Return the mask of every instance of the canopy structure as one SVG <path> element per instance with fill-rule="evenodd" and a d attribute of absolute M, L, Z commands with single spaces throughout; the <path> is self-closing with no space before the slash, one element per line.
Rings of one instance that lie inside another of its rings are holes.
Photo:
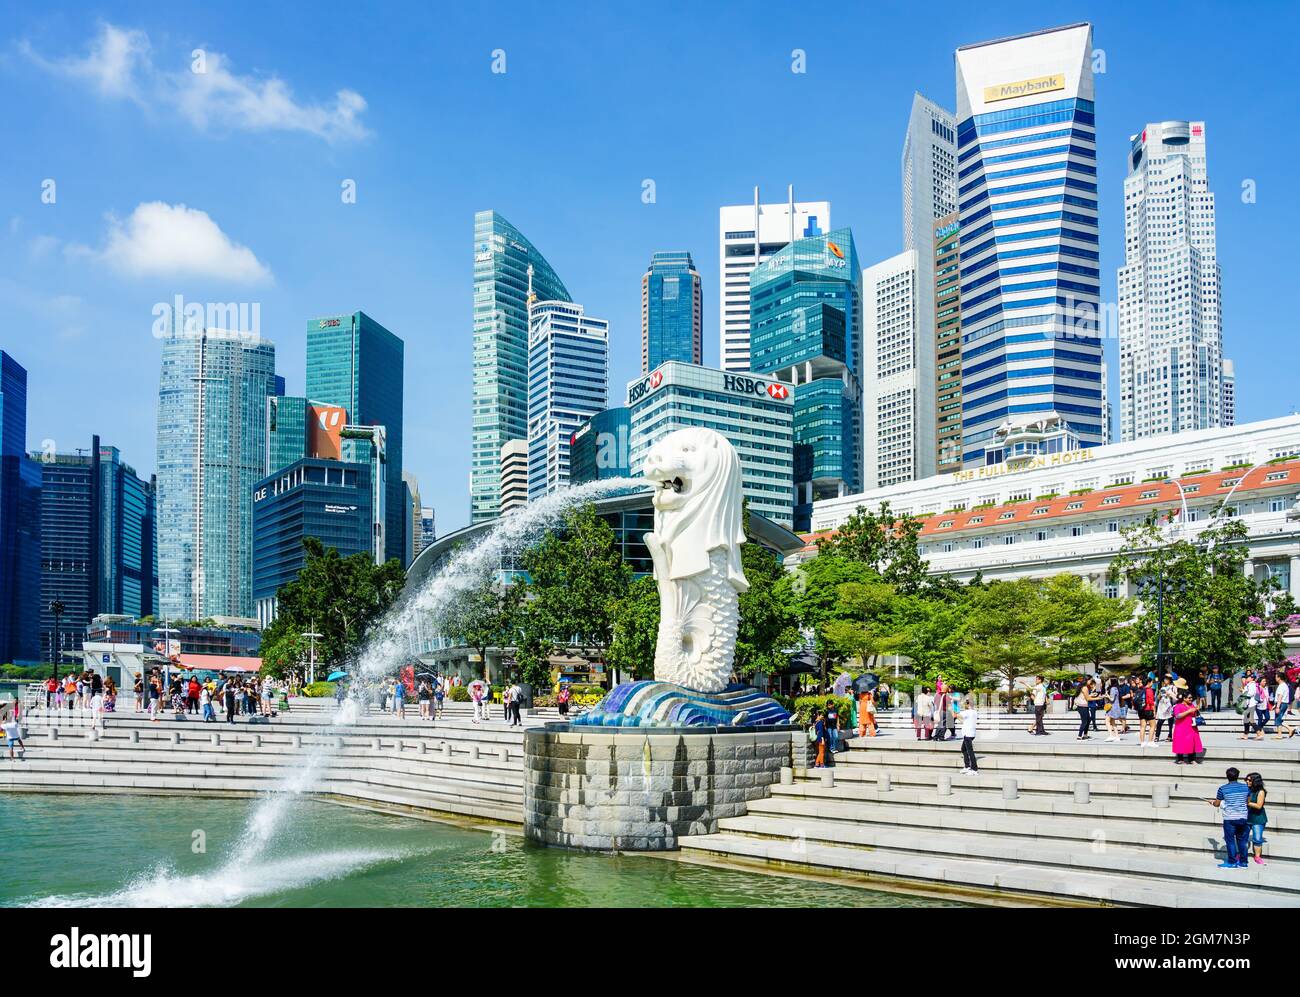
<path fill-rule="evenodd" d="M 261 657 L 230 655 L 222 655 L 182 653 L 178 656 L 180 668 L 187 671 L 202 671 L 255 673 L 260 671 L 262 661 Z"/>

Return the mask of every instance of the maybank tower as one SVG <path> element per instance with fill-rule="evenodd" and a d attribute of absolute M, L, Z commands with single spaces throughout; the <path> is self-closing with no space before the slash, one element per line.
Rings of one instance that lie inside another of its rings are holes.
<path fill-rule="evenodd" d="M 962 459 L 965 466 L 980 466 L 997 455 L 991 444 L 1000 427 L 1049 423 L 1068 432 L 1085 448 L 1105 442 L 1104 364 L 1099 325 L 1098 191 L 1091 25 L 1081 23 L 958 48 L 956 53 L 957 127 L 957 195 L 961 241 L 960 284 L 962 400 Z"/>

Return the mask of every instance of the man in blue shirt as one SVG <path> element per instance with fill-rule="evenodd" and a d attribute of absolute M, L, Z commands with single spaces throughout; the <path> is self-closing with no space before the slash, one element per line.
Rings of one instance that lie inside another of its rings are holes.
<path fill-rule="evenodd" d="M 1221 810 L 1226 851 L 1226 861 L 1220 864 L 1219 868 L 1246 868 L 1248 864 L 1248 840 L 1249 836 L 1248 807 L 1249 788 L 1239 780 L 1239 770 L 1234 767 L 1226 769 L 1227 783 L 1219 787 L 1215 800 L 1207 801 Z"/>

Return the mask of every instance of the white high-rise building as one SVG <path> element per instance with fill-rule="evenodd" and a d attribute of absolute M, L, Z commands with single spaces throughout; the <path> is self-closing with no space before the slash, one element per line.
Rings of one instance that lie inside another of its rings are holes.
<path fill-rule="evenodd" d="M 1199 121 L 1167 121 L 1149 124 L 1131 139 L 1125 188 L 1125 264 L 1118 270 L 1120 410 L 1121 440 L 1232 425 L 1224 420 L 1224 374 L 1221 309 L 1221 272 L 1217 262 L 1214 196 L 1208 188 L 1205 124 Z"/>
<path fill-rule="evenodd" d="M 903 246 L 925 256 L 932 248 L 934 222 L 957 210 L 956 193 L 956 123 L 954 115 L 919 93 L 915 92 L 902 154 L 903 218 Z"/>
<path fill-rule="evenodd" d="M 505 516 L 525 506 L 528 501 L 528 441 L 523 439 L 508 440 L 501 448 L 499 456 L 499 473 L 500 515 Z"/>
<path fill-rule="evenodd" d="M 895 469 L 888 472 L 873 460 L 870 448 L 865 477 L 869 486 L 873 473 L 883 474 L 880 480 L 903 481 L 937 473 L 937 422 L 935 378 L 939 337 L 936 312 L 934 240 L 938 222 L 956 213 L 956 123 L 953 114 L 917 92 L 913 99 L 901 160 L 903 203 L 903 249 L 911 254 L 914 313 L 909 360 L 900 368 L 898 357 L 876 357 L 881 368 L 893 370 L 878 387 L 881 393 L 873 393 L 872 329 L 864 328 L 868 348 L 863 378 L 868 404 L 888 409 L 902 401 L 898 393 L 906 389 L 912 395 L 912 415 L 906 432 L 915 445 L 906 453 L 876 453 Z M 875 425 L 885 411 L 872 412 L 868 407 L 866 423 L 867 445 L 898 435 Z M 880 264 L 889 280 L 898 280 L 902 256 Z M 884 341 L 902 331 L 893 326 L 885 331 Z M 864 298 L 871 298 L 874 290 L 864 281 Z M 891 418 L 898 419 L 900 413 L 890 410 Z"/>
<path fill-rule="evenodd" d="M 528 501 L 533 501 L 569 483 L 570 443 L 573 433 L 592 416 L 608 407 L 609 344 L 609 322 L 586 315 L 582 305 L 563 301 L 542 301 L 531 304 L 529 312 L 530 329 L 528 363 Z"/>
<path fill-rule="evenodd" d="M 1065 421 L 1084 448 L 1103 443 L 1103 343 L 1098 327 L 1100 295 L 1098 202 L 1092 32 L 1089 24 L 1081 23 L 960 47 L 956 53 L 957 111 L 957 191 L 961 246 L 960 280 L 963 460 L 967 467 L 994 463 L 999 456 L 994 441 L 1002 427 L 1024 422 Z"/>
<path fill-rule="evenodd" d="M 865 488 L 872 489 L 931 476 L 936 472 L 935 402 L 935 355 L 932 332 L 925 328 L 920 310 L 919 254 L 912 249 L 863 270 Z"/>
<path fill-rule="evenodd" d="M 1222 400 L 1221 404 L 1222 426 L 1227 427 L 1236 426 L 1235 411 L 1235 366 L 1233 360 L 1225 359 L 1222 362 Z"/>
<path fill-rule="evenodd" d="M 750 298 L 749 277 L 754 268 L 796 239 L 830 231 L 830 205 L 829 201 L 795 202 L 792 185 L 788 190 L 788 202 L 777 204 L 761 204 L 759 188 L 755 186 L 753 204 L 720 207 L 719 216 L 719 272 L 722 284 L 719 301 L 720 369 L 733 372 L 750 371 Z"/>

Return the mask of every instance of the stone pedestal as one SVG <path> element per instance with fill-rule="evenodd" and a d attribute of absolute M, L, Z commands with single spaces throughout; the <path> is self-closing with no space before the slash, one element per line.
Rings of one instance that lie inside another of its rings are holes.
<path fill-rule="evenodd" d="M 715 833 L 719 818 L 744 814 L 750 800 L 767 796 L 769 786 L 780 781 L 782 767 L 791 766 L 791 728 L 580 728 L 560 723 L 525 731 L 524 821 L 527 838 L 540 843 L 596 850 L 675 850 L 682 835 Z"/>

